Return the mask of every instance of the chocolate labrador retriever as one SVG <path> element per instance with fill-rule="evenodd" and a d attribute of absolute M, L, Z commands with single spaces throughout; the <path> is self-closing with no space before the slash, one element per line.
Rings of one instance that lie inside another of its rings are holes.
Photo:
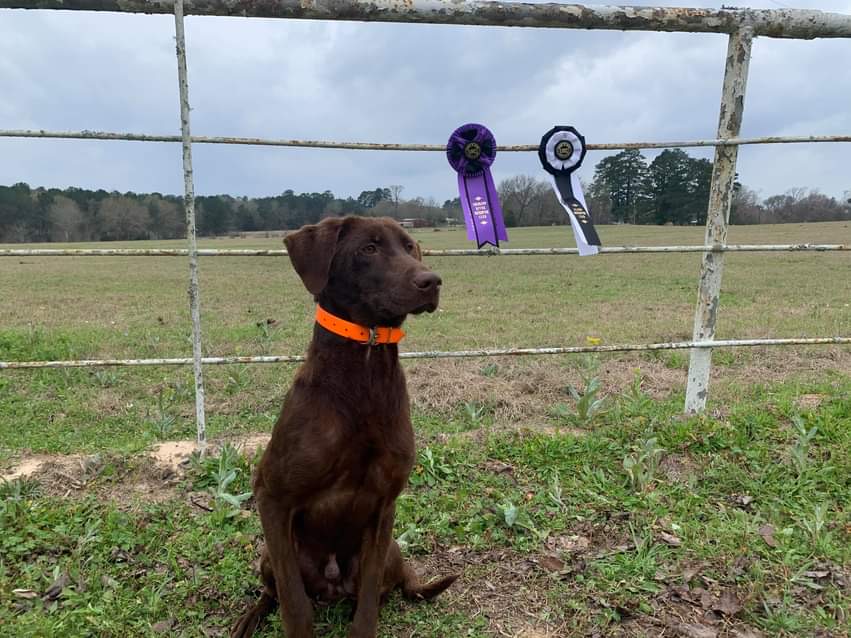
<path fill-rule="evenodd" d="M 285 242 L 294 268 L 318 304 L 316 325 L 304 365 L 298 370 L 255 476 L 254 491 L 266 542 L 260 563 L 264 590 L 257 603 L 236 622 L 231 637 L 251 637 L 261 620 L 279 604 L 287 638 L 313 637 L 313 600 L 329 602 L 347 598 L 354 599 L 355 611 L 349 638 L 375 637 L 380 603 L 398 585 L 408 599 L 430 599 L 444 590 L 458 577 L 454 574 L 423 586 L 410 566 L 406 564 L 392 535 L 396 499 L 406 484 L 416 458 L 406 385 L 396 345 L 404 334 L 400 327 L 407 315 L 436 310 L 442 279 L 422 264 L 418 246 L 396 222 L 390 219 L 346 217 L 330 218 L 286 236 Z"/>

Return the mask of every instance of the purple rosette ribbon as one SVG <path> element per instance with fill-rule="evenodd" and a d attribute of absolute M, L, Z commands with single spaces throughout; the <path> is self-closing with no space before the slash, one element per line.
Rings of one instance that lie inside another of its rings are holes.
<path fill-rule="evenodd" d="M 476 241 L 478 249 L 489 243 L 498 248 L 500 240 L 508 241 L 507 235 L 497 191 L 489 168 L 496 157 L 496 142 L 492 132 L 482 125 L 474 123 L 469 123 L 457 128 L 450 137 L 446 148 L 447 158 L 450 164 L 458 173 L 459 194 L 469 240 Z"/>

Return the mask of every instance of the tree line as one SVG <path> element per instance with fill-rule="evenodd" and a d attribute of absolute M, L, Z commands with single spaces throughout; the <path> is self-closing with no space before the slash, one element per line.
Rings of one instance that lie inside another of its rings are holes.
<path fill-rule="evenodd" d="M 594 221 L 598 224 L 622 223 L 643 224 L 704 225 L 706 220 L 712 171 L 712 161 L 692 157 L 680 149 L 665 149 L 650 162 L 637 150 L 627 150 L 605 158 L 596 165 L 593 180 L 583 188 Z M 782 223 L 849 220 L 851 216 L 851 189 L 839 200 L 813 190 L 793 189 L 781 195 L 773 195 L 761 201 L 755 192 L 736 181 L 732 200 L 730 223 L 737 224 Z M 554 198 L 550 183 L 526 176 L 518 176 L 500 182 L 499 191 L 507 226 L 545 225 L 566 223 L 564 211 Z"/>
<path fill-rule="evenodd" d="M 185 215 L 182 197 L 157 193 L 112 192 L 74 188 L 60 189 L 31 188 L 26 182 L 0 187 L 0 242 L 62 242 L 155 239 L 173 239 L 185 236 Z M 432 225 L 445 223 L 447 217 L 460 220 L 460 208 L 456 211 L 450 201 L 445 208 L 434 201 L 415 198 L 406 200 L 401 197 L 403 187 L 394 185 L 361 192 L 357 198 L 337 198 L 329 191 L 318 193 L 297 193 L 288 189 L 278 196 L 253 198 L 225 195 L 199 196 L 195 199 L 197 231 L 200 235 L 213 236 L 242 232 L 293 229 L 309 223 L 314 223 L 327 216 L 354 214 L 421 219 Z"/>
<path fill-rule="evenodd" d="M 31 188 L 26 182 L 0 187 L 0 242 L 66 242 L 180 238 L 185 235 L 185 218 L 182 197 L 157 193 L 109 192 L 104 190 Z M 650 163 L 638 150 L 628 150 L 605 158 L 596 165 L 593 180 L 584 189 L 595 223 L 668 224 L 705 224 L 712 169 L 710 160 L 694 158 L 679 149 L 661 151 Z M 420 220 L 425 226 L 462 222 L 458 197 L 439 204 L 433 199 L 403 198 L 401 184 L 361 191 L 358 197 L 337 198 L 331 191 L 303 193 L 287 190 L 276 196 L 255 198 L 220 195 L 195 197 L 198 234 L 212 236 L 243 232 L 294 229 L 327 216 L 355 214 Z M 851 220 L 851 190 L 841 200 L 813 191 L 796 189 L 761 200 L 755 192 L 736 181 L 730 223 L 745 224 Z M 555 199 L 550 182 L 523 175 L 503 180 L 498 187 L 507 227 L 567 224 L 565 212 Z"/>

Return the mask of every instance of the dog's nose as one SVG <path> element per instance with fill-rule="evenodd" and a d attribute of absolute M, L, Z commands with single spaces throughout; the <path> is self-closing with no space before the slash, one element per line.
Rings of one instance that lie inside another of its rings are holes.
<path fill-rule="evenodd" d="M 421 290 L 425 291 L 440 287 L 442 284 L 442 279 L 435 273 L 426 271 L 417 274 L 413 281 L 415 286 Z"/>

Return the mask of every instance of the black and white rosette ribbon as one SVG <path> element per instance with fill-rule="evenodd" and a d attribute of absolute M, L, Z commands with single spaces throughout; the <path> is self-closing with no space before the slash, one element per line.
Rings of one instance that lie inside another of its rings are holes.
<path fill-rule="evenodd" d="M 577 172 L 586 154 L 585 138 L 574 128 L 569 126 L 555 126 L 542 137 L 538 152 L 543 168 L 553 176 L 553 185 L 557 198 L 568 214 L 580 256 L 598 254 L 601 243 L 587 206 Z"/>

